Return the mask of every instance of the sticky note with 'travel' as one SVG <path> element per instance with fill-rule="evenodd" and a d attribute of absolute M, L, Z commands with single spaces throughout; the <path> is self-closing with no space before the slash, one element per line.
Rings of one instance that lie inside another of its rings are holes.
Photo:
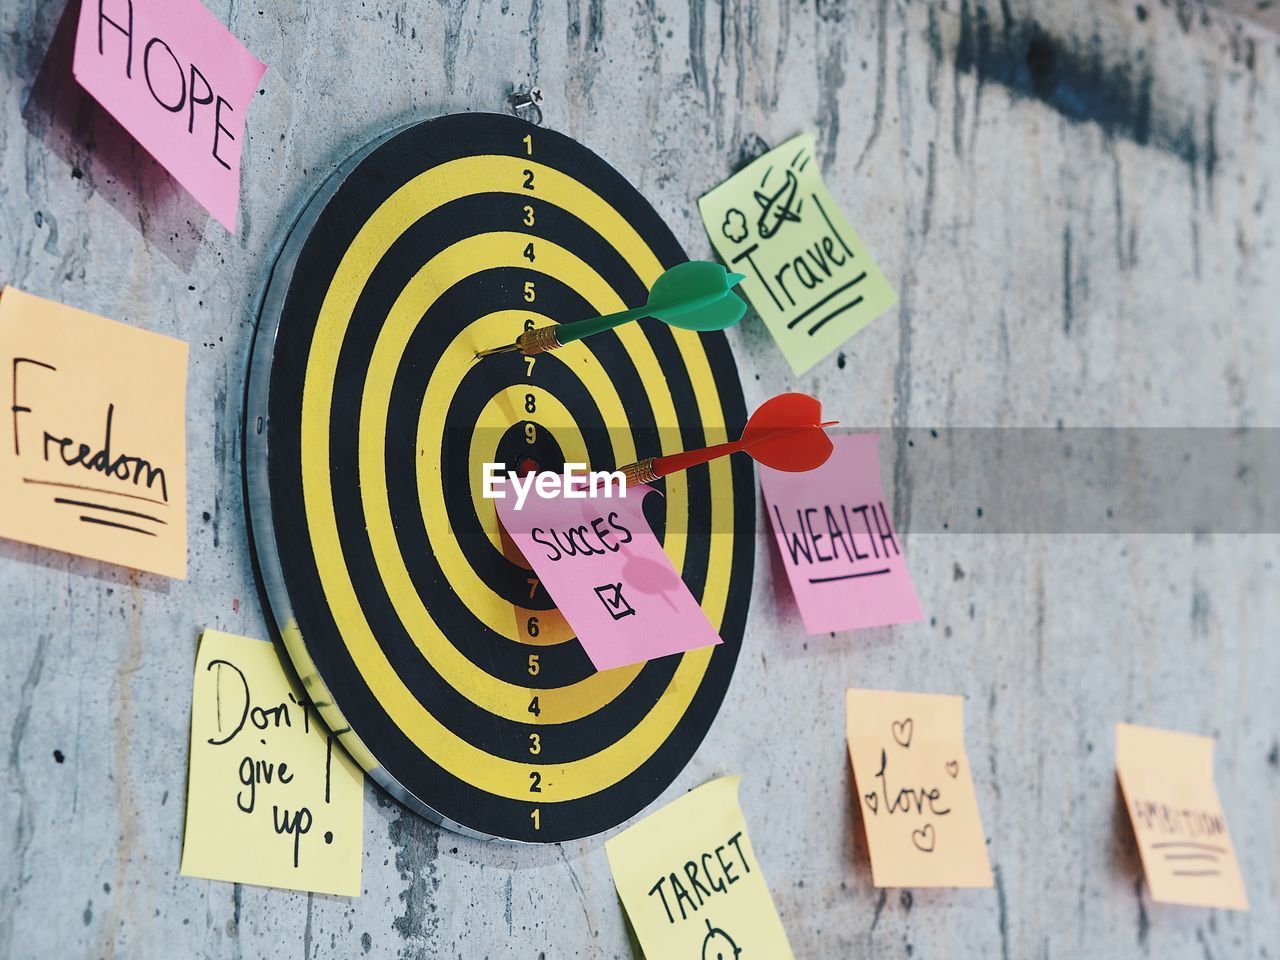
<path fill-rule="evenodd" d="M 834 452 L 823 466 L 805 473 L 788 473 L 760 466 L 761 487 L 780 554 L 807 632 L 814 634 L 919 621 L 924 617 L 887 508 L 881 481 L 875 434 L 834 435 Z"/>
<path fill-rule="evenodd" d="M 847 738 L 875 887 L 991 887 L 993 879 L 964 740 L 963 698 L 959 696 L 853 689 L 847 691 Z"/>
<path fill-rule="evenodd" d="M 1249 902 L 1214 780 L 1214 740 L 1208 737 L 1128 724 L 1116 725 L 1116 768 L 1153 901 L 1245 911 Z"/>
<path fill-rule="evenodd" d="M 798 376 L 808 370 L 897 302 L 896 293 L 840 210 L 821 177 L 812 134 L 792 138 L 756 160 L 699 199 L 699 209 L 714 248 L 729 269 L 747 276 L 741 286 Z"/>
<path fill-rule="evenodd" d="M 536 599 L 540 586 L 545 589 L 599 671 L 720 644 L 721 639 L 657 539 L 642 510 L 646 496 L 661 496 L 646 485 L 632 486 L 620 491 L 615 483 L 606 491 L 602 483 L 599 496 L 539 495 L 532 491 L 522 505 L 513 494 L 492 500 L 501 524 L 536 576 L 531 579 L 531 595 Z"/>
<path fill-rule="evenodd" d="M 7 287 L 0 291 L 0 393 L 12 407 L 0 430 L 0 536 L 167 576 L 185 579 L 187 568 L 186 418 L 185 414 L 188 344 Z"/>
<path fill-rule="evenodd" d="M 240 189 L 240 169 L 246 113 L 266 68 L 197 0 L 82 0 L 73 61 L 74 78 L 222 224 L 235 233 Z"/>
<path fill-rule="evenodd" d="M 605 848 L 618 894 L 646 957 L 703 960 L 763 958 L 789 960 L 793 955 L 753 846 L 738 800 L 739 776 L 718 778 L 684 795 L 606 842 Z"/>
<path fill-rule="evenodd" d="M 343 750 L 286 670 L 273 643 L 207 630 L 201 638 L 194 676 L 187 809 L 181 873 L 186 876 L 351 896 L 359 895 L 363 838 L 363 773 Z"/>

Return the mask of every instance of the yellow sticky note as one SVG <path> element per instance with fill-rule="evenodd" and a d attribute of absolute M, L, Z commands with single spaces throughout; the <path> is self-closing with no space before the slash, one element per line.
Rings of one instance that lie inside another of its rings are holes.
<path fill-rule="evenodd" d="M 750 839 L 738 801 L 739 776 L 718 778 L 686 794 L 608 841 L 605 846 L 616 888 L 644 953 L 651 960 L 686 958 L 693 960 L 732 960 L 753 958 L 787 960 L 793 956 Z"/>
<path fill-rule="evenodd" d="M 991 887 L 992 877 L 981 820 L 964 743 L 963 697 L 954 696 L 853 689 L 847 691 L 847 738 L 872 867 L 873 881 L 876 887 Z"/>
<path fill-rule="evenodd" d="M 897 302 L 896 294 L 829 192 L 819 173 L 813 134 L 796 136 L 759 158 L 698 200 L 702 218 L 716 252 L 730 269 L 746 276 L 740 285 L 767 326 L 796 374 L 801 375 Z"/>
<path fill-rule="evenodd" d="M 1248 910 L 1248 899 L 1214 781 L 1214 743 L 1213 738 L 1120 723 L 1116 728 L 1116 769 L 1153 900 L 1166 903 Z"/>
<path fill-rule="evenodd" d="M 363 773 L 348 757 L 284 669 L 273 643 L 206 630 L 201 638 L 194 678 L 187 812 L 181 874 L 189 876 L 351 896 L 360 894 L 363 829 Z"/>
<path fill-rule="evenodd" d="M 0 393 L 11 408 L 0 433 L 0 536 L 172 577 L 187 577 L 185 405 L 188 344 L 6 287 L 0 293 Z"/>

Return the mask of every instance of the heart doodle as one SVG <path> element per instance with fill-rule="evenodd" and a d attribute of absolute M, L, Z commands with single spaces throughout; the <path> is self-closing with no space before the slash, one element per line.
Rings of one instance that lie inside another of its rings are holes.
<path fill-rule="evenodd" d="M 913 831 L 911 837 L 912 841 L 916 848 L 923 852 L 932 853 L 934 849 L 936 841 L 936 833 L 932 824 L 926 824 L 924 827 Z"/>
<path fill-rule="evenodd" d="M 873 815 L 878 813 L 878 794 L 874 792 L 864 794 L 864 798 Z"/>
<path fill-rule="evenodd" d="M 913 735 L 913 718 L 908 718 L 902 721 L 894 721 L 892 724 L 892 734 L 895 741 L 904 748 L 910 748 Z"/>
<path fill-rule="evenodd" d="M 946 763 L 946 770 L 950 777 L 954 779 L 958 777 L 959 767 L 958 761 L 953 760 Z"/>

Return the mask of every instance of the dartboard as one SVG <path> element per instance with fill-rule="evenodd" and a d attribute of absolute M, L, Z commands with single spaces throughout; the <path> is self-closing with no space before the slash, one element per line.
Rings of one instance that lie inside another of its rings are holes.
<path fill-rule="evenodd" d="M 553 471 L 569 461 L 600 470 L 737 436 L 746 419 L 741 384 L 724 334 L 695 334 L 646 319 L 533 358 L 514 353 L 476 360 L 477 350 L 508 342 L 534 326 L 570 322 L 644 303 L 651 282 L 686 255 L 655 211 L 617 171 L 573 139 L 509 116 L 469 114 L 440 117 L 395 131 L 353 156 L 327 180 L 293 225 L 263 298 L 247 393 L 245 462 L 255 556 L 270 613 L 311 700 L 354 758 L 390 793 L 427 817 L 467 834 L 530 842 L 562 841 L 599 833 L 632 817 L 670 785 L 703 739 L 724 697 L 741 645 L 752 576 L 755 504 L 751 465 L 732 457 L 669 479 L 645 504 L 664 548 L 724 640 L 722 645 L 598 673 L 528 565 L 507 540 L 482 485 L 484 463 Z"/>

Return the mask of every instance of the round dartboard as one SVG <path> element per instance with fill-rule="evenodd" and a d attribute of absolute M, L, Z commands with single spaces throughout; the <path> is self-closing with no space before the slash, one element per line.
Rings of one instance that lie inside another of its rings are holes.
<path fill-rule="evenodd" d="M 755 504 L 751 465 L 741 457 L 671 476 L 645 506 L 668 554 L 724 640 L 722 645 L 598 673 L 527 564 L 506 538 L 482 489 L 483 464 L 558 471 L 566 461 L 604 469 L 737 436 L 746 419 L 741 385 L 724 335 L 684 332 L 647 319 L 535 357 L 509 354 L 476 360 L 477 350 L 509 342 L 530 327 L 568 322 L 641 304 L 661 271 L 687 258 L 669 230 L 635 188 L 593 152 L 564 136 L 509 116 L 469 114 L 424 121 L 387 135 L 346 162 L 321 188 L 294 225 L 264 295 L 247 396 L 245 458 L 251 522 L 262 585 L 276 626 L 312 701 L 355 759 L 395 797 L 439 823 L 472 835 L 548 843 L 592 835 L 625 821 L 657 797 L 691 758 L 723 700 L 740 648 L 752 578 Z"/>

